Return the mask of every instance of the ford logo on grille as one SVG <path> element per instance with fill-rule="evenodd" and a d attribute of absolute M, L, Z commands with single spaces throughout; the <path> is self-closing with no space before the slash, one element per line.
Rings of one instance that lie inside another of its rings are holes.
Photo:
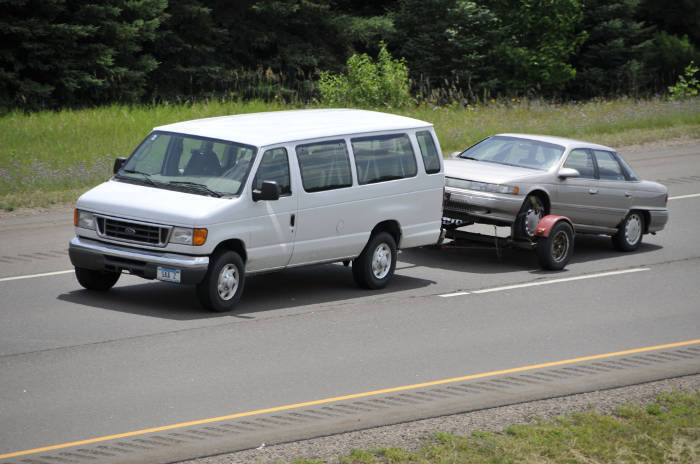
<path fill-rule="evenodd" d="M 136 230 L 134 228 L 130 227 L 126 227 L 124 230 L 125 234 L 130 235 L 132 236 L 136 234 Z"/>

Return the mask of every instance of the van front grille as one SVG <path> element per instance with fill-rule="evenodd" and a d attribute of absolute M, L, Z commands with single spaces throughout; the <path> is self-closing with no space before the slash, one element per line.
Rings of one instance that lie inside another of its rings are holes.
<path fill-rule="evenodd" d="M 103 237 L 117 240 L 163 247 L 167 244 L 171 227 L 123 220 L 109 217 L 97 216 L 97 224 L 98 234 Z"/>

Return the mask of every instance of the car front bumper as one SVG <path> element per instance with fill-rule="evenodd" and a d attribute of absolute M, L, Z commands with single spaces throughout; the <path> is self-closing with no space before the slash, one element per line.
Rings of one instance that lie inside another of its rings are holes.
<path fill-rule="evenodd" d="M 180 283 L 187 284 L 196 284 L 202 281 L 206 273 L 209 262 L 209 256 L 192 256 L 170 253 L 157 252 L 126 247 L 77 236 L 69 242 L 69 256 L 73 266 L 93 270 L 118 272 L 125 271 L 149 279 L 156 279 L 158 267 L 180 271 Z"/>
<path fill-rule="evenodd" d="M 474 222 L 509 225 L 514 222 L 523 202 L 523 196 L 499 194 L 458 189 L 446 187 L 446 198 L 443 207 L 443 215 L 446 217 Z"/>

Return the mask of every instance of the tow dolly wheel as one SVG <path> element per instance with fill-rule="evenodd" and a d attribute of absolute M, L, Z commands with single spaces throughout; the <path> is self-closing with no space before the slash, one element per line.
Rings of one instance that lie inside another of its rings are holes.
<path fill-rule="evenodd" d="M 573 229 L 569 223 L 562 220 L 554 225 L 551 230 L 548 237 L 542 237 L 538 242 L 536 250 L 540 266 L 544 269 L 553 270 L 561 270 L 567 265 L 573 253 L 574 245 L 574 238 Z"/>

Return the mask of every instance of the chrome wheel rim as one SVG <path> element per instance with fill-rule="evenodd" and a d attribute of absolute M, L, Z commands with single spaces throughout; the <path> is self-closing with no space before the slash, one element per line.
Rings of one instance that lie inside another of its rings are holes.
<path fill-rule="evenodd" d="M 217 289 L 219 297 L 225 301 L 232 299 L 236 293 L 239 283 L 239 279 L 238 270 L 236 266 L 232 264 L 226 264 L 221 270 L 218 278 Z"/>
<path fill-rule="evenodd" d="M 389 273 L 391 265 L 391 248 L 385 243 L 381 243 L 374 251 L 372 259 L 372 273 L 376 279 L 384 279 Z"/>
<path fill-rule="evenodd" d="M 628 219 L 625 226 L 625 238 L 628 244 L 633 245 L 637 243 L 641 237 L 642 233 L 642 224 L 640 216 L 637 214 L 632 214 Z"/>
<path fill-rule="evenodd" d="M 568 235 L 564 231 L 560 231 L 555 234 L 552 240 L 551 251 L 552 259 L 556 262 L 560 262 L 564 260 L 567 256 L 570 245 L 570 240 Z"/>
<path fill-rule="evenodd" d="M 531 207 L 526 211 L 525 215 L 524 226 L 525 232 L 528 237 L 534 237 L 536 230 L 536 228 L 540 221 L 544 216 L 544 207 L 536 196 L 532 196 L 530 199 Z"/>

